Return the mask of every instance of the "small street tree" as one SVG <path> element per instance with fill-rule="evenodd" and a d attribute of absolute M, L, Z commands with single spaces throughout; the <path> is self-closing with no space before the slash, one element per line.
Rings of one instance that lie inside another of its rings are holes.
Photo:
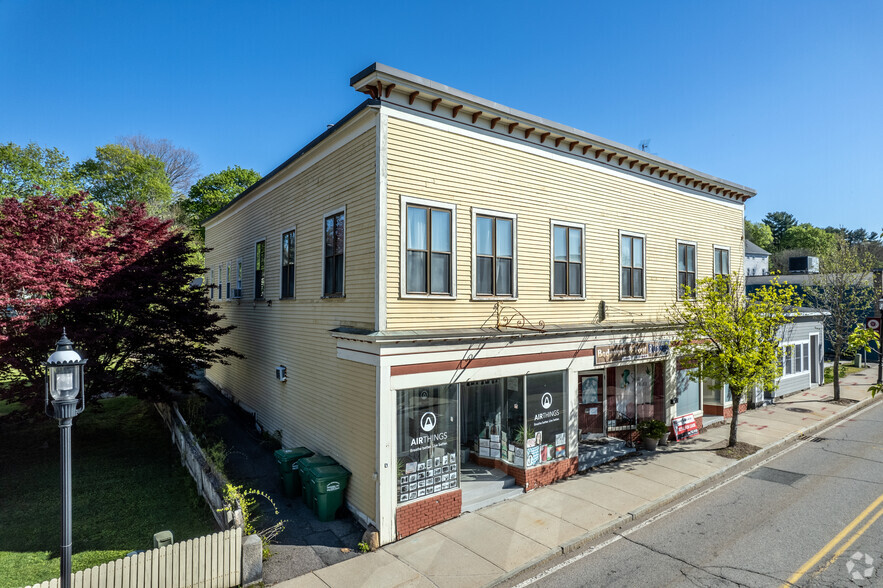
<path fill-rule="evenodd" d="M 736 446 L 739 409 L 742 397 L 756 386 L 773 381 L 780 372 L 779 361 L 781 354 L 779 332 L 780 327 L 790 322 L 789 310 L 800 305 L 799 297 L 792 286 L 784 286 L 774 283 L 748 295 L 739 274 L 701 279 L 694 290 L 670 307 L 669 318 L 677 330 L 673 346 L 679 354 L 697 360 L 700 366 L 700 373 L 690 377 L 712 379 L 729 386 L 732 399 L 732 415 L 728 446 Z"/>
<path fill-rule="evenodd" d="M 144 205 L 131 202 L 102 216 L 84 192 L 67 197 L 40 194 L 20 200 L 8 198 L 0 202 L 0 378 L 6 385 L 0 388 L 0 400 L 21 401 L 34 408 L 43 400 L 43 363 L 64 326 L 87 360 L 88 393 L 93 394 L 124 392 L 151 399 L 163 398 L 169 390 L 187 391 L 193 388 L 192 371 L 240 355 L 218 343 L 233 327 L 219 325 L 220 316 L 205 294 L 205 288 L 192 286 L 194 279 L 203 275 L 204 268 L 190 261 L 189 236 L 173 228 L 171 222 L 147 215 Z"/>
<path fill-rule="evenodd" d="M 824 319 L 825 337 L 831 346 L 834 354 L 834 368 L 833 372 L 834 400 L 840 401 L 840 388 L 839 365 L 842 356 L 850 346 L 850 336 L 872 308 L 877 295 L 871 282 L 871 271 L 874 261 L 873 256 L 854 245 L 850 245 L 847 241 L 839 237 L 836 242 L 820 259 L 820 273 L 812 276 L 806 288 L 806 292 L 811 304 L 829 312 Z"/>

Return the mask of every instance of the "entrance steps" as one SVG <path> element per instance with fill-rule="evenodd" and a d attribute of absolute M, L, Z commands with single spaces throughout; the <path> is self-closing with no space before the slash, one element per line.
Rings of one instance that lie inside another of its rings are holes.
<path fill-rule="evenodd" d="M 636 452 L 634 448 L 627 445 L 626 441 L 611 437 L 603 437 L 581 441 L 579 445 L 579 472 L 585 471 L 593 467 L 607 463 L 621 457 Z"/>
<path fill-rule="evenodd" d="M 514 478 L 497 469 L 486 468 L 471 464 L 462 464 L 460 471 L 460 484 L 462 495 L 462 512 L 472 512 L 495 503 L 515 497 L 523 493 L 523 488 L 516 485 Z"/>

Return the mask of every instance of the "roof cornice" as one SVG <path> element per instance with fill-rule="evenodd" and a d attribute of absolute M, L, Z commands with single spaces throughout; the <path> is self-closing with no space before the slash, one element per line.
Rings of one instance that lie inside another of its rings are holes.
<path fill-rule="evenodd" d="M 685 188 L 742 203 L 756 195 L 756 191 L 748 187 L 703 173 L 656 156 L 574 128 L 520 111 L 380 63 L 374 63 L 351 78 L 350 85 L 374 99 L 413 106 L 418 99 L 434 112 L 441 109 L 459 123 L 470 124 L 505 136 L 512 135 L 544 147 L 592 160 L 633 173 Z"/>

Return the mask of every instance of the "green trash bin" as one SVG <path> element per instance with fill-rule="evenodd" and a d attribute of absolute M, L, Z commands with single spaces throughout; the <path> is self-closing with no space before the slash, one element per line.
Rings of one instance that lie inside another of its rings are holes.
<path fill-rule="evenodd" d="M 296 477 L 298 470 L 298 460 L 307 457 L 312 456 L 313 452 L 303 446 L 291 449 L 284 449 L 276 450 L 274 454 L 282 483 L 285 496 L 290 497 L 296 496 L 300 494 L 301 488 L 299 481 Z"/>
<path fill-rule="evenodd" d="M 297 462 L 303 499 L 305 503 L 309 508 L 313 509 L 313 500 L 310 483 L 310 479 L 313 469 L 321 466 L 336 465 L 337 461 L 328 456 L 320 455 L 316 454 L 311 456 L 302 458 Z"/>
<path fill-rule="evenodd" d="M 337 512 L 343 503 L 344 495 L 351 473 L 340 465 L 316 466 L 312 471 L 312 478 L 311 482 L 314 504 L 313 509 L 320 521 L 327 522 L 334 520 Z"/>

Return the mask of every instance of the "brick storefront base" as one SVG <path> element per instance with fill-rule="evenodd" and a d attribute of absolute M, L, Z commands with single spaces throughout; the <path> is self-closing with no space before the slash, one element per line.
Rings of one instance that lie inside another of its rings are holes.
<path fill-rule="evenodd" d="M 426 499 L 404 505 L 396 509 L 396 536 L 397 540 L 413 534 L 420 530 L 459 516 L 461 512 L 462 502 L 462 493 L 460 489 L 455 490 L 432 496 Z"/>
<path fill-rule="evenodd" d="M 472 460 L 480 466 L 498 469 L 514 477 L 516 484 L 522 487 L 527 491 L 550 484 L 555 481 L 569 477 L 578 473 L 578 457 L 559 460 L 545 465 L 533 467 L 526 470 L 496 459 L 479 457 L 472 454 Z"/>
<path fill-rule="evenodd" d="M 723 416 L 726 418 L 731 418 L 733 413 L 731 405 L 723 406 L 719 405 L 707 404 L 703 406 L 703 411 L 706 415 Z M 747 403 L 739 404 L 739 414 L 744 413 L 747 409 Z"/>

